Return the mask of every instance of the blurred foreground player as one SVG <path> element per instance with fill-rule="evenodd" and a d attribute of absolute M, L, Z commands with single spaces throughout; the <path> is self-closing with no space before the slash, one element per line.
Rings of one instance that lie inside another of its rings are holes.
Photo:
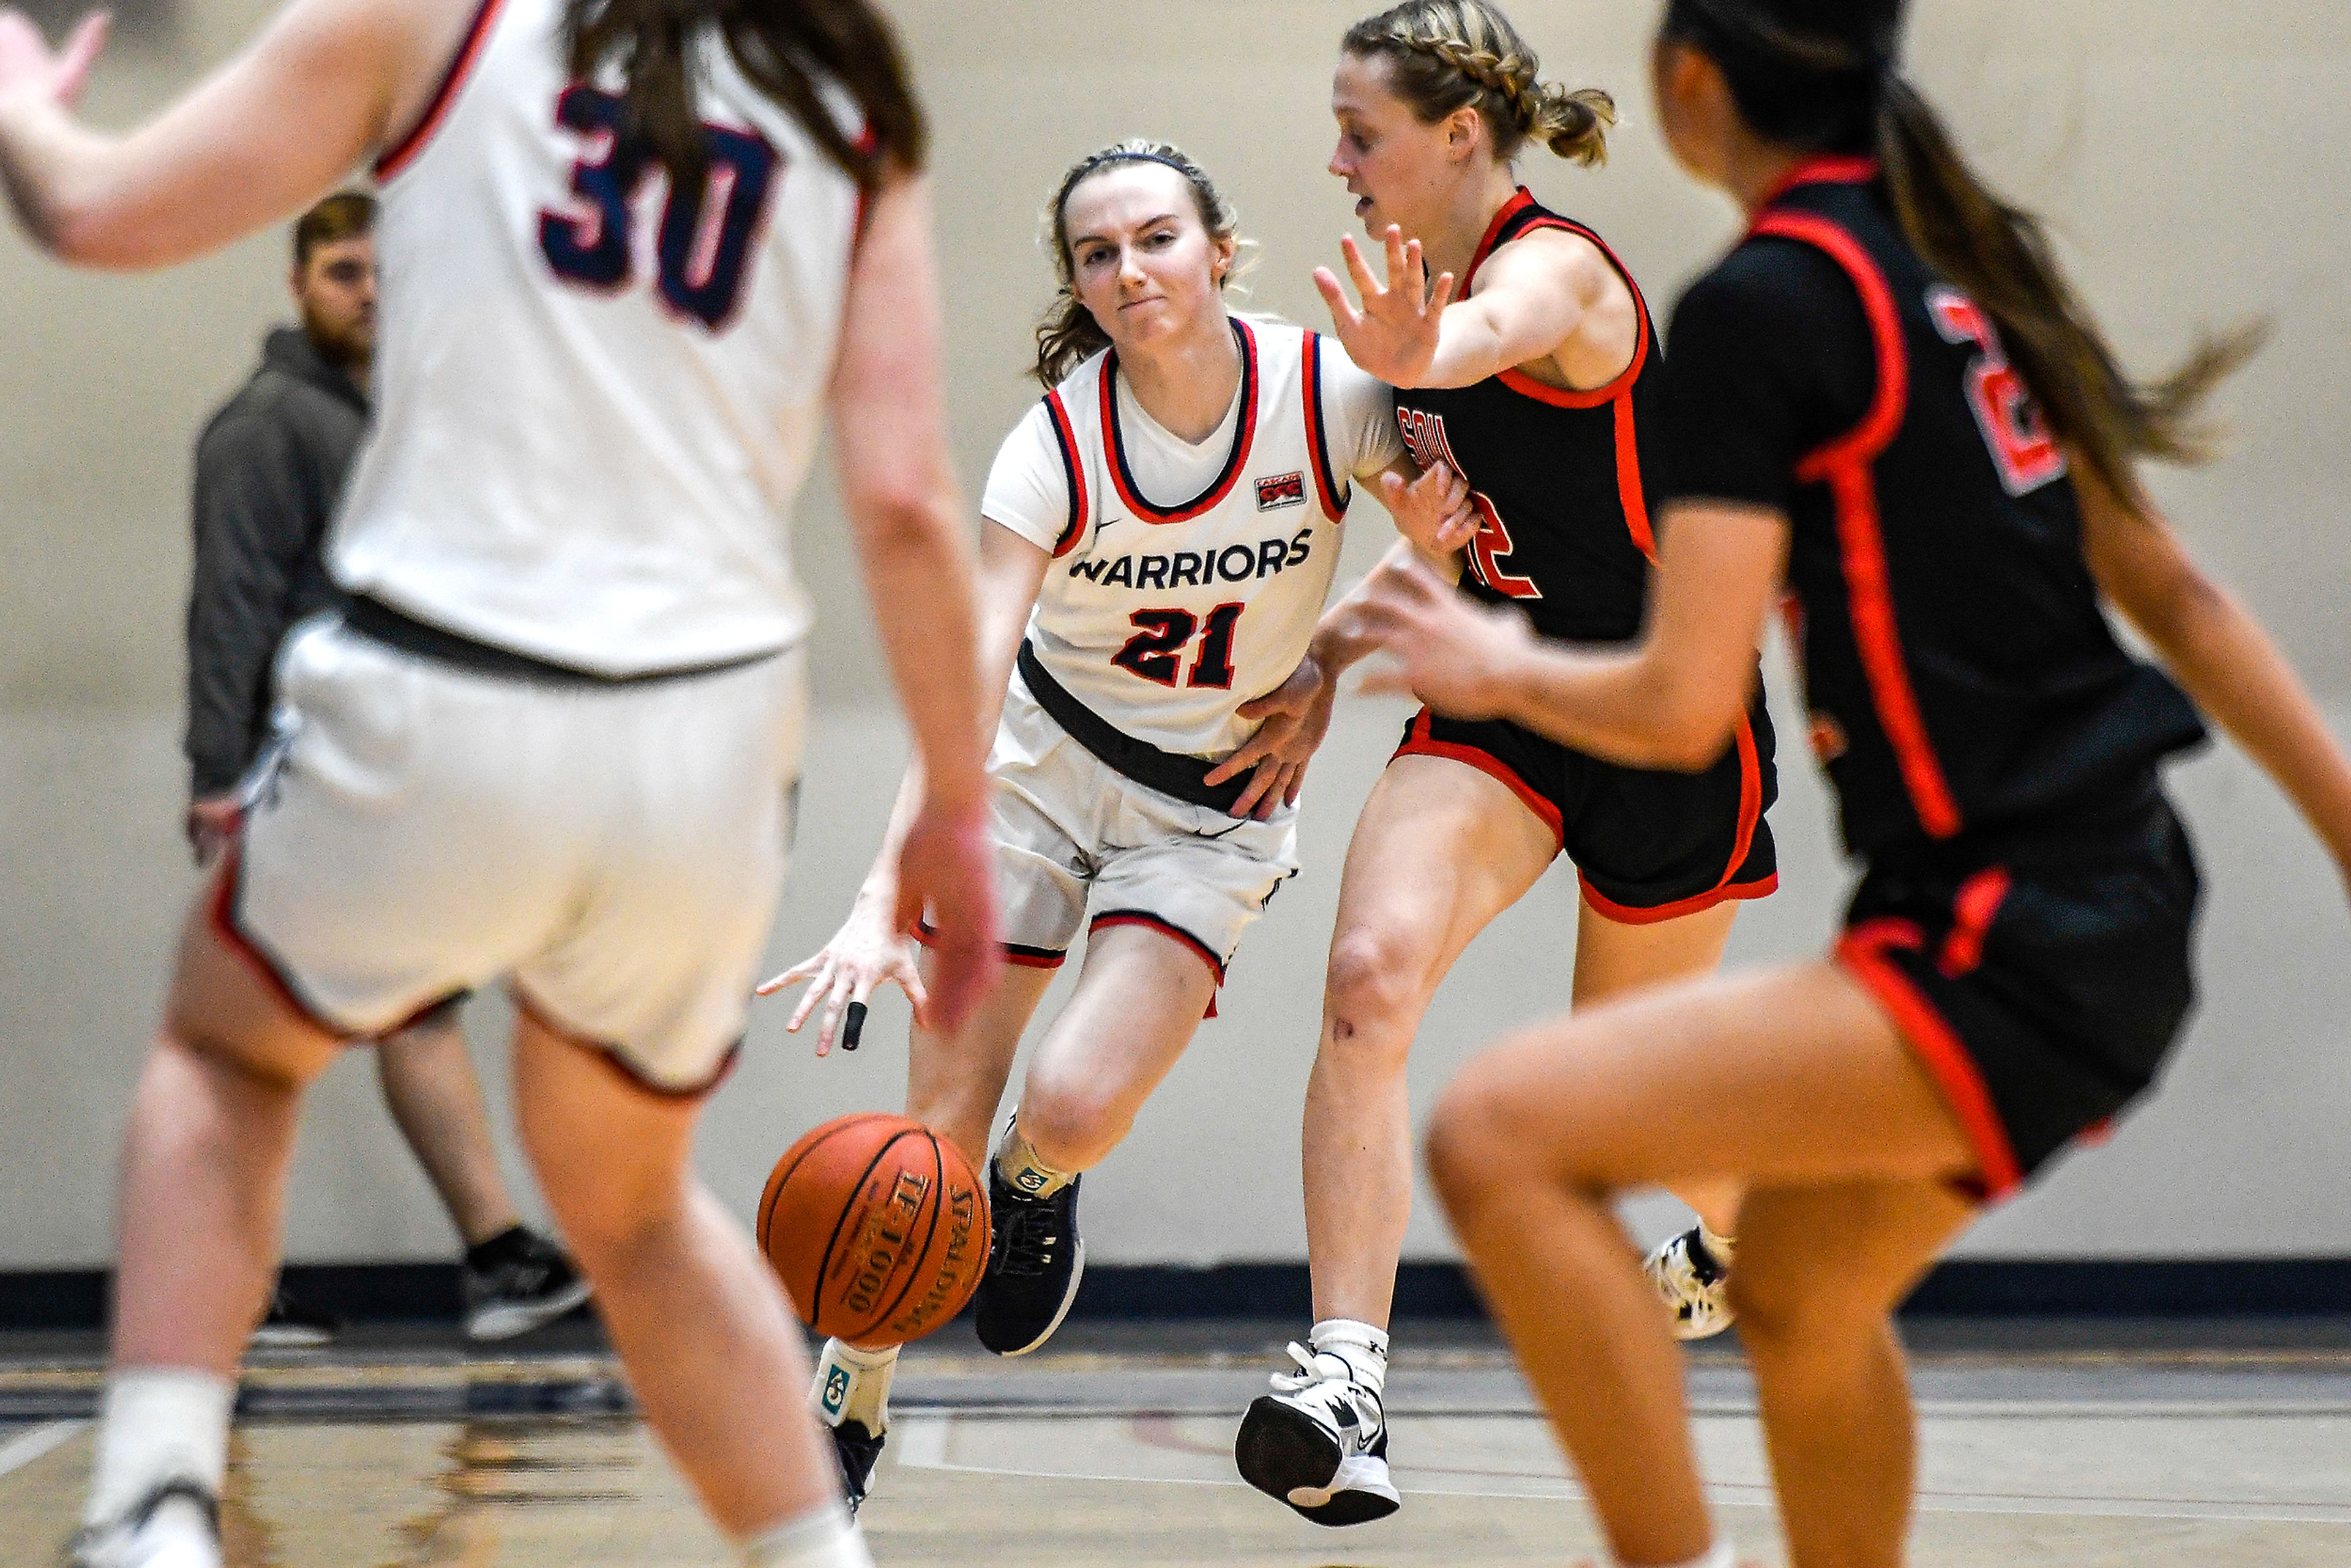
<path fill-rule="evenodd" d="M 1677 738 L 1700 754 L 1737 722 L 1765 617 L 1792 591 L 1814 734 L 1864 875 L 1836 953 L 1819 962 L 1672 987 L 1524 1034 L 1471 1065 L 1442 1101 L 1428 1140 L 1432 1173 L 1486 1292 L 1579 1469 L 1619 1563 L 1729 1565 L 1729 1546 L 1713 1537 L 1687 1430 L 1679 1357 L 1610 1200 L 1665 1180 L 1745 1184 L 1731 1284 L 1795 1568 L 1892 1568 L 1905 1557 L 1916 1436 L 1893 1310 L 1974 1216 L 2128 1107 L 2156 1078 L 2189 1014 L 2197 866 L 2158 768 L 2203 737 L 2199 704 L 2283 786 L 2339 863 L 2351 868 L 2351 765 L 2264 632 L 2190 561 L 2138 482 L 2139 461 L 2201 456 L 2194 409 L 2250 345 L 2213 344 L 2156 386 L 2130 382 L 2053 260 L 2037 225 L 1983 188 L 1899 69 L 1897 0 L 1673 0 L 1655 58 L 1662 121 L 1678 161 L 1750 214 L 1749 237 L 1680 302 L 1667 365 L 1662 556 L 1646 637 L 1625 650 L 1549 647 L 1412 571 L 1389 571 L 1366 607 L 1420 695 L 1448 713 L 1499 714 L 1603 754 Z M 2102 598 L 2135 624 L 2179 683 L 2125 653 L 2107 626 Z"/>
<path fill-rule="evenodd" d="M 844 1511 L 830 1448 L 799 1397 L 810 1369 L 778 1281 L 688 1165 L 696 1112 L 735 1050 L 782 873 L 804 722 L 806 601 L 793 576 L 786 522 L 829 411 L 843 486 L 928 784 L 900 865 L 902 926 L 928 901 L 941 936 L 932 1016 L 956 1024 L 996 973 L 970 567 L 944 447 L 922 120 L 886 26 L 859 0 L 715 0 L 705 9 L 640 0 L 298 0 L 241 57 L 146 127 L 120 139 L 84 130 L 68 112 L 104 37 L 95 21 L 53 55 L 22 16 L 0 12 L 0 171 L 25 226 L 64 258 L 90 267 L 158 267 L 199 255 L 298 209 L 371 150 L 383 192 L 378 427 L 344 497 L 330 564 L 350 607 L 285 650 L 278 694 L 298 722 L 210 892 L 195 907 L 127 1139 L 113 1359 L 78 1563 L 211 1568 L 236 1355 L 267 1285 L 300 1093 L 348 1038 L 381 1036 L 462 988 L 512 977 L 519 1122 L 557 1217 L 585 1265 L 648 1421 L 747 1564 L 852 1568 L 871 1561 Z"/>
<path fill-rule="evenodd" d="M 195 450 L 193 568 L 188 614 L 190 801 L 186 830 L 200 865 L 209 866 L 233 843 L 246 781 L 270 735 L 272 664 L 291 628 L 340 602 L 323 559 L 328 527 L 368 424 L 376 310 L 373 198 L 345 190 L 314 205 L 294 225 L 291 290 L 302 324 L 271 331 L 254 376 L 208 423 Z M 501 1340 L 528 1332 L 578 1307 L 590 1289 L 557 1245 L 521 1224 L 502 1176 L 459 1016 L 462 998 L 454 998 L 376 1045 L 379 1081 L 396 1125 L 433 1184 L 465 1247 L 462 1281 L 465 1332 L 475 1341 Z M 334 1319 L 290 1296 L 280 1282 L 254 1341 L 277 1346 L 325 1343 L 338 1328 Z"/>

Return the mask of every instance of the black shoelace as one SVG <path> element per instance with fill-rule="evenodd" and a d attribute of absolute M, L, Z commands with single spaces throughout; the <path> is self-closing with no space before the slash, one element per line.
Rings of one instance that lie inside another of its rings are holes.
<path fill-rule="evenodd" d="M 1013 1199 L 998 1204 L 1003 1226 L 1002 1260 L 998 1272 L 1015 1277 L 1040 1277 L 1052 1266 L 1061 1240 L 1061 1205 L 1053 1199 Z"/>

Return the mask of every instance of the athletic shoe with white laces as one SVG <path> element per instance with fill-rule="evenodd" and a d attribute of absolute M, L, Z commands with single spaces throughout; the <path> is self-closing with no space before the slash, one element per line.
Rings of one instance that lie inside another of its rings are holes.
<path fill-rule="evenodd" d="M 859 1421 L 845 1419 L 828 1427 L 843 1483 L 844 1500 L 853 1519 L 866 1497 L 871 1479 L 887 1438 L 887 1430 L 876 1435 Z"/>
<path fill-rule="evenodd" d="M 1060 1326 L 1074 1301 L 1083 1273 L 1084 1249 L 1075 1224 L 1080 1176 L 1049 1197 L 1033 1197 L 1008 1183 L 991 1160 L 988 1176 L 992 1229 L 990 1255 L 975 1301 L 975 1329 L 983 1345 L 999 1356 L 1025 1354 L 1041 1346 Z"/>
<path fill-rule="evenodd" d="M 1311 1521 L 1328 1526 L 1352 1525 L 1384 1517 L 1400 1507 L 1400 1496 L 1389 1477 L 1384 1409 L 1380 1395 L 1357 1381 L 1343 1358 L 1292 1343 L 1287 1349 L 1298 1371 L 1272 1376 L 1270 1393 L 1255 1400 L 1243 1419 L 1236 1443 L 1236 1465 L 1248 1483 L 1285 1503 Z"/>
<path fill-rule="evenodd" d="M 1707 1246 L 1698 1228 L 1694 1228 L 1662 1243 L 1645 1262 L 1646 1273 L 1673 1314 L 1673 1333 L 1677 1340 L 1693 1341 L 1718 1335 L 1731 1326 L 1736 1315 L 1728 1300 L 1729 1268 Z"/>
<path fill-rule="evenodd" d="M 158 1486 L 117 1521 L 78 1531 L 66 1544 L 62 1560 L 65 1568 L 222 1568 L 218 1500 L 208 1489 L 193 1479 L 175 1479 Z"/>

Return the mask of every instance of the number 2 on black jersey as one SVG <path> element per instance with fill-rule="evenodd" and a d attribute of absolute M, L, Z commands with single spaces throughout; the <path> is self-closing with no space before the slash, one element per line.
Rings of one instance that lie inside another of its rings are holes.
<path fill-rule="evenodd" d="M 677 312 L 717 331 L 731 319 L 738 301 L 753 239 L 763 224 L 779 157 L 757 133 L 705 123 L 703 127 L 710 170 L 700 190 L 688 193 L 673 189 L 664 209 L 658 245 L 658 294 Z M 574 83 L 558 99 L 557 122 L 588 141 L 588 152 L 574 165 L 570 187 L 587 211 L 572 214 L 543 210 L 539 226 L 540 249 L 554 272 L 567 282 L 604 293 L 629 286 L 633 259 L 632 205 L 644 181 L 658 166 L 650 142 L 623 133 L 622 99 L 592 87 Z"/>
<path fill-rule="evenodd" d="M 1940 336 L 1955 345 L 1973 344 L 1980 352 L 1970 365 L 1968 380 L 1969 400 L 2007 492 L 2021 497 L 2064 475 L 2068 464 L 2023 380 L 2007 360 L 1996 329 L 1983 309 L 1967 295 L 1940 284 L 1928 291 L 1928 307 Z"/>

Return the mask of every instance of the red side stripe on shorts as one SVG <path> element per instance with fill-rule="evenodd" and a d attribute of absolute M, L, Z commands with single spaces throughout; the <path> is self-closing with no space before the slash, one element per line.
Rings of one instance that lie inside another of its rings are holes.
<path fill-rule="evenodd" d="M 1824 251 L 1852 277 L 1869 319 L 1878 362 L 1876 400 L 1861 426 L 1803 459 L 1795 471 L 1800 481 L 1826 484 L 1834 500 L 1838 538 L 1853 631 L 1879 724 L 1888 737 L 1915 813 L 1930 838 L 1956 837 L 1962 825 L 1960 811 L 1928 732 L 1904 655 L 1885 545 L 1874 465 L 1898 433 L 1907 412 L 1908 377 L 1907 345 L 1890 287 L 1871 256 L 1849 234 L 1827 220 L 1802 214 L 1772 213 L 1757 222 L 1753 233 L 1797 240 Z"/>
<path fill-rule="evenodd" d="M 1948 977 L 1959 978 L 1980 967 L 1990 929 L 2013 883 L 2007 869 L 1996 866 L 1980 871 L 1964 883 L 1953 900 L 1955 921 L 1938 958 L 1938 967 Z"/>
<path fill-rule="evenodd" d="M 1579 871 L 1579 885 L 1583 897 L 1593 912 L 1614 924 L 1634 925 L 1659 925 L 1708 910 L 1727 902 L 1760 899 L 1774 894 L 1780 885 L 1777 872 L 1750 883 L 1725 882 L 1710 891 L 1665 904 L 1643 908 L 1618 904 L 1602 894 Z"/>
<path fill-rule="evenodd" d="M 1436 740 L 1432 734 L 1432 713 L 1425 707 L 1416 718 L 1408 736 L 1393 756 L 1419 755 L 1444 758 L 1484 773 L 1508 788 L 1548 828 L 1562 847 L 1564 843 L 1563 820 L 1558 807 L 1536 790 L 1498 758 L 1479 748 L 1458 743 Z"/>
<path fill-rule="evenodd" d="M 1993 1098 L 1970 1051 L 1936 1006 L 1886 955 L 1893 949 L 1923 950 L 1925 935 L 1913 922 L 1886 919 L 1865 922 L 1846 932 L 1837 945 L 1835 958 L 1886 1011 L 1916 1057 L 1936 1082 L 1977 1156 L 1985 1197 L 1996 1202 L 2021 1186 L 2023 1175 Z"/>
<path fill-rule="evenodd" d="M 378 157 L 372 172 L 380 183 L 397 176 L 418 155 L 444 120 L 488 37 L 504 0 L 483 0 L 443 78 L 412 130 Z"/>

